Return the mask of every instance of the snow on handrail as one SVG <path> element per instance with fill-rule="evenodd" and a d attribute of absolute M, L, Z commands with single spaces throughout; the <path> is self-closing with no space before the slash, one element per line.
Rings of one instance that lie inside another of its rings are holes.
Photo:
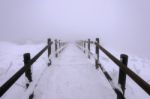
<path fill-rule="evenodd" d="M 51 51 L 51 47 L 50 47 L 53 43 L 49 38 L 48 40 L 48 44 L 37 54 L 29 61 L 30 62 L 26 64 L 19 70 L 8 80 L 0 87 L 0 97 L 2 97 L 5 92 L 20 78 L 22 74 L 26 72 L 26 71 L 30 69 L 31 65 L 44 53 L 48 48 L 48 57 L 50 61 L 50 59 L 51 55 L 50 57 Z M 57 54 L 61 52 L 64 48 L 63 46 L 66 44 L 64 42 L 60 42 L 60 39 L 59 42 L 57 42 L 55 43 L 56 47 L 58 43 L 59 44 L 59 49 L 55 50 L 56 52 L 53 54 L 55 54 L 58 53 Z"/>
<path fill-rule="evenodd" d="M 104 69 L 100 63 L 96 64 L 99 66 L 103 73 L 106 78 L 114 91 L 119 98 L 121 99 L 125 99 L 125 97 L 124 97 L 122 89 L 118 86 L 115 85 L 113 80 L 109 74 L 105 69 L 105 67 Z M 79 46 L 78 46 L 81 50 L 86 51 L 90 54 L 89 55 L 93 56 L 93 58 L 97 60 L 97 57 L 94 55 L 95 54 L 90 51 L 82 47 L 82 48 Z"/>
<path fill-rule="evenodd" d="M 113 55 L 100 45 L 95 42 L 95 43 L 99 48 L 99 49 L 105 53 L 116 65 L 117 63 L 117 67 L 118 65 L 120 69 L 130 77 L 133 79 L 131 80 L 133 80 L 146 92 L 150 95 L 150 85 L 139 76 L 130 69 L 128 68 L 115 57 Z"/>
<path fill-rule="evenodd" d="M 43 48 L 38 54 L 33 57 L 34 58 L 30 60 L 32 61 L 28 62 L 30 63 L 26 65 L 28 66 L 24 66 L 19 70 L 7 81 L 0 87 L 0 97 L 15 83 L 21 76 L 24 72 L 28 70 L 33 63 L 45 52 L 52 43 L 48 45 Z"/>
<path fill-rule="evenodd" d="M 106 70 L 104 70 L 104 69 L 99 62 L 99 50 L 100 50 L 114 62 L 119 68 L 120 69 L 119 74 L 119 79 L 118 83 L 121 84 L 121 88 L 123 92 L 123 96 L 125 91 L 126 73 L 133 81 L 134 81 L 149 95 L 150 95 L 150 85 L 139 76 L 130 69 L 128 68 L 127 67 L 128 56 L 124 54 L 121 54 L 121 60 L 119 60 L 104 48 L 99 44 L 99 38 L 96 38 L 96 42 L 94 41 L 89 40 L 91 39 L 85 40 L 81 40 L 76 43 L 81 46 L 80 49 L 82 49 L 84 52 L 85 54 L 85 50 L 88 54 L 89 57 L 89 55 L 93 56 L 96 56 L 96 58 L 94 57 L 95 59 L 95 65 L 97 70 L 99 66 L 107 79 L 109 82 L 109 78 L 111 78 Z M 92 44 L 96 45 L 96 47 L 95 51 L 96 51 L 95 55 L 93 55 L 92 51 L 91 53 L 89 46 L 90 48 L 90 44 Z M 121 99 L 119 98 L 124 99 L 122 98 L 118 95 L 118 91 L 120 90 L 117 90 L 117 91 L 115 90 L 114 90 L 116 94 L 117 92 L 117 99 Z M 86 46 L 87 43 L 87 48 Z"/>

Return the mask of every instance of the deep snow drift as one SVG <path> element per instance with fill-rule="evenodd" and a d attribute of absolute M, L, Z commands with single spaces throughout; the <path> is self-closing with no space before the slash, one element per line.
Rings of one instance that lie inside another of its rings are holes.
<path fill-rule="evenodd" d="M 33 82 L 28 90 L 25 89 L 26 79 L 24 75 L 7 91 L 1 99 L 27 99 L 28 95 L 33 92 L 34 88 L 35 99 L 77 99 L 116 99 L 116 96 L 109 84 L 104 76 L 101 71 L 97 71 L 94 66 L 94 59 L 89 60 L 85 54 L 81 51 L 73 44 L 68 44 L 65 50 L 60 54 L 58 58 L 52 57 L 52 65 L 49 67 L 47 67 L 48 60 L 47 55 L 47 51 L 36 61 L 32 67 L 33 73 Z M 0 50 L 0 86 L 6 81 L 18 70 L 23 66 L 23 53 L 30 52 L 32 57 L 42 49 L 46 44 L 31 44 L 19 45 L 11 43 L 0 42 L 1 49 Z M 145 80 L 150 83 L 150 72 L 149 74 L 150 66 L 150 60 L 141 58 L 134 56 L 134 57 L 129 55 L 129 68 L 130 68 L 139 75 Z M 125 96 L 128 99 L 149 99 L 150 97 L 140 88 L 127 76 L 127 82 Z M 106 56 L 100 53 L 100 60 L 102 64 L 105 68 L 112 76 L 117 84 L 118 72 L 118 67 L 113 64 Z M 119 53 L 112 50 L 110 51 L 119 58 Z M 33 86 L 38 82 L 36 87 Z M 94 49 L 94 45 L 92 48 Z"/>

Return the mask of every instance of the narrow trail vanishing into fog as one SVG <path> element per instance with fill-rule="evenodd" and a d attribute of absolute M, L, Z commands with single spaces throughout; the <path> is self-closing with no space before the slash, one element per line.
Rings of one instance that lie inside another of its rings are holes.
<path fill-rule="evenodd" d="M 115 93 L 114 92 L 111 88 L 106 79 L 101 71 L 97 71 L 95 68 L 94 64 L 90 62 L 90 61 L 82 51 L 75 46 L 75 44 L 69 44 L 66 49 L 62 52 L 58 58 L 54 60 L 51 66 L 45 73 L 39 83 L 39 84 L 34 93 L 35 93 L 35 98 L 33 99 L 115 99 L 116 97 Z"/>

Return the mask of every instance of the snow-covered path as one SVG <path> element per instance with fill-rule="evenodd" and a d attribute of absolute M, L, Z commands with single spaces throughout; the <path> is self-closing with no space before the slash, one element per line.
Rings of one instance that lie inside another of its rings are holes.
<path fill-rule="evenodd" d="M 35 98 L 33 99 L 116 99 L 116 95 L 115 94 L 109 85 L 109 84 L 105 78 L 101 71 L 97 71 L 94 66 L 83 53 L 83 52 L 78 49 L 74 44 L 69 44 L 67 47 L 58 58 L 53 61 L 52 65 L 46 70 L 42 78 L 39 83 L 37 88 L 35 90 L 34 95 L 35 93 Z"/>
<path fill-rule="evenodd" d="M 33 81 L 28 89 L 25 88 L 26 78 L 23 74 L 18 80 L 0 99 L 28 99 L 29 94 L 32 94 L 34 88 L 34 95 L 35 95 L 34 99 L 76 99 L 74 98 L 83 99 L 116 99 L 116 95 L 105 78 L 103 74 L 99 69 L 99 71 L 95 70 L 94 61 L 92 58 L 89 60 L 86 55 L 73 44 L 69 44 L 65 50 L 60 54 L 58 58 L 54 58 L 54 45 L 52 48 L 52 56 L 51 54 L 52 61 L 52 65 L 49 67 L 47 67 L 48 58 L 47 57 L 47 51 L 33 64 L 32 69 L 33 77 Z M 45 43 L 35 44 L 26 44 L 22 45 L 8 42 L 0 42 L 1 49 L 0 50 L 0 86 L 5 82 L 15 73 L 23 66 L 23 54 L 29 52 L 33 58 L 45 45 Z M 150 72 L 149 74 L 150 66 L 150 59 L 129 55 L 129 60 L 128 67 L 134 71 L 137 74 L 143 78 L 146 82 L 150 83 Z M 141 89 L 132 79 L 127 76 L 126 87 L 125 97 L 128 99 L 149 99 L 150 96 Z M 100 53 L 100 61 L 102 65 L 108 72 L 112 77 L 116 85 L 118 82 L 118 76 L 119 70 L 117 66 L 102 53 Z M 120 52 L 114 50 L 110 48 L 110 52 L 119 59 Z M 91 51 L 95 51 L 94 46 L 91 46 Z M 42 74 L 44 76 L 39 76 Z M 39 78 L 41 78 L 40 80 L 39 82 Z"/>

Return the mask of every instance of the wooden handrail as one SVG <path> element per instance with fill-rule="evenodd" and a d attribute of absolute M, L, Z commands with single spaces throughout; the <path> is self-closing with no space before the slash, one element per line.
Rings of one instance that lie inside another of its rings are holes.
<path fill-rule="evenodd" d="M 95 42 L 95 43 L 99 48 L 102 52 L 103 52 L 116 64 L 117 64 L 118 67 L 125 73 L 130 77 L 133 79 L 131 80 L 133 80 L 146 92 L 150 95 L 150 85 L 139 76 L 132 71 L 131 69 L 127 68 L 127 66 L 126 66 L 122 63 L 115 57 L 113 55 L 100 45 Z"/>
<path fill-rule="evenodd" d="M 0 87 L 0 97 L 15 83 L 25 71 L 27 71 L 34 62 L 45 52 L 52 43 L 50 43 L 50 44 L 44 47 L 38 54 L 33 57 L 29 63 L 30 64 L 28 64 L 24 66 L 19 70 L 7 81 Z"/>

